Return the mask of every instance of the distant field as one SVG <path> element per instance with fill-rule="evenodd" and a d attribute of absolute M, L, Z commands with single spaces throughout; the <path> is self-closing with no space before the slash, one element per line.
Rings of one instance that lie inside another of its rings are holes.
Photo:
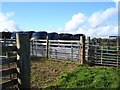
<path fill-rule="evenodd" d="M 120 68 L 115 67 L 111 67 L 99 66 L 90 67 L 87 65 L 78 65 L 72 62 L 64 61 L 65 62 L 49 60 L 37 58 L 37 61 L 35 58 L 34 61 L 31 61 L 31 87 L 34 88 L 46 88 L 50 89 L 65 88 L 120 88 L 119 82 L 120 84 L 120 77 L 119 79 L 120 73 Z"/>

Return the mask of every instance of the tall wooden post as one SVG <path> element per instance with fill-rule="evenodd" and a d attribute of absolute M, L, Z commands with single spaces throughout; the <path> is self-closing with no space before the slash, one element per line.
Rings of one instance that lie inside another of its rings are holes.
<path fill-rule="evenodd" d="M 71 41 L 71 58 L 73 61 L 73 43 Z"/>
<path fill-rule="evenodd" d="M 119 61 L 118 61 L 120 57 L 120 36 L 118 36 L 117 39 L 117 55 L 118 53 L 117 58 L 117 66 L 119 66 Z"/>
<path fill-rule="evenodd" d="M 30 46 L 29 35 L 27 34 L 21 34 L 17 33 L 16 36 L 17 51 L 18 52 L 17 56 L 18 64 L 17 62 L 18 67 L 17 65 L 18 75 L 18 84 L 19 82 L 18 86 L 20 90 L 22 89 L 22 90 L 26 88 L 28 88 L 29 90 L 30 86 L 30 62 L 29 58 L 30 52 Z"/>
<path fill-rule="evenodd" d="M 86 54 L 87 58 L 86 56 L 86 62 L 90 62 L 90 53 L 89 55 L 90 49 L 90 37 L 87 37 L 87 43 Z"/>
<path fill-rule="evenodd" d="M 85 36 L 83 35 L 84 36 L 80 36 L 80 64 L 84 64 L 85 62 Z"/>
<path fill-rule="evenodd" d="M 0 37 L 1 41 L 0 39 L 1 42 L 2 40 L 2 32 L 0 32 Z M 1 79 L 2 76 L 2 73 L 0 73 L 0 81 L 2 81 L 2 77 Z M 0 56 L 2 56 L 2 49 L 0 49 Z M 0 58 L 0 65 L 2 65 L 2 58 Z M 0 90 L 2 90 L 2 85 L 0 85 Z M 0 42 L 0 47 L 2 47 L 2 43 Z"/>
<path fill-rule="evenodd" d="M 49 40 L 47 35 L 46 42 L 46 57 L 48 60 L 49 56 L 49 54 L 48 56 L 49 52 Z"/>
<path fill-rule="evenodd" d="M 33 56 L 34 54 L 34 48 L 33 50 L 34 46 L 34 40 L 31 40 L 31 52 Z"/>

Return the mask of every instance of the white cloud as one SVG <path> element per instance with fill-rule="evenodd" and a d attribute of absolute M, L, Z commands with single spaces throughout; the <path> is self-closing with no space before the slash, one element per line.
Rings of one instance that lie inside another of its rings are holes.
<path fill-rule="evenodd" d="M 99 11 L 94 13 L 89 17 L 88 22 L 89 23 L 91 27 L 96 27 L 102 25 L 100 24 L 104 24 L 104 22 L 105 22 L 113 16 L 117 14 L 117 8 L 109 8 L 104 11 L 102 12 Z"/>
<path fill-rule="evenodd" d="M 114 26 L 108 25 L 104 25 L 106 26 L 102 26 L 95 28 L 91 28 L 87 30 L 86 35 L 93 37 L 107 37 L 113 35 L 117 35 L 118 31 L 118 29 L 117 25 L 112 25 Z"/>
<path fill-rule="evenodd" d="M 20 26 L 17 25 L 14 21 L 9 18 L 15 14 L 12 12 L 4 14 L 5 13 L 0 12 L 0 32 L 5 31 L 12 31 L 10 32 L 15 31 L 20 31 L 20 29 L 21 31 Z"/>
<path fill-rule="evenodd" d="M 81 25 L 85 22 L 86 18 L 85 15 L 79 12 L 78 14 L 73 15 L 71 20 L 65 24 L 65 28 L 66 32 L 68 30 L 74 30 L 78 29 L 80 25 Z"/>
<path fill-rule="evenodd" d="M 114 23 L 110 24 L 112 23 L 109 23 L 110 19 L 114 19 L 118 17 L 115 17 L 118 15 L 118 11 L 117 2 L 116 3 L 116 7 L 112 7 L 108 8 L 103 11 L 99 11 L 95 12 L 91 15 L 88 17 L 84 15 L 84 14 L 80 12 L 77 14 L 73 15 L 71 20 L 66 23 L 65 22 L 65 26 L 64 30 L 61 31 L 72 33 L 75 34 L 80 33 L 84 34 L 88 36 L 95 37 L 107 37 L 111 35 L 118 35 L 118 24 L 117 26 L 115 22 L 115 25 Z"/>
<path fill-rule="evenodd" d="M 10 17 L 14 15 L 14 13 L 12 12 L 7 12 L 6 15 L 8 17 Z"/>

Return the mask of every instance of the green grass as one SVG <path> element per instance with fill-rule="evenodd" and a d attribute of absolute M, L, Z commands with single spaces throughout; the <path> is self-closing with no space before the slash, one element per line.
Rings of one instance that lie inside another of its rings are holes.
<path fill-rule="evenodd" d="M 37 61 L 35 58 L 31 58 L 35 60 L 31 61 L 31 87 L 34 88 L 49 88 L 47 89 L 68 88 L 102 88 L 120 88 L 120 84 L 119 86 L 120 80 L 120 68 L 115 67 L 95 66 L 91 67 L 87 65 L 79 65 L 72 62 L 64 61 L 57 61 L 49 60 L 41 58 L 37 58 Z"/>
<path fill-rule="evenodd" d="M 49 87 L 49 88 L 53 88 L 51 89 L 56 88 L 90 88 L 88 89 L 93 88 L 120 88 L 120 84 L 119 86 L 120 80 L 120 69 L 118 69 L 114 67 L 106 67 L 102 66 L 94 67 L 84 66 L 80 66 L 76 68 L 76 69 L 65 74 L 60 75 L 57 79 L 56 84 L 52 85 L 54 84 L 50 84 Z"/>

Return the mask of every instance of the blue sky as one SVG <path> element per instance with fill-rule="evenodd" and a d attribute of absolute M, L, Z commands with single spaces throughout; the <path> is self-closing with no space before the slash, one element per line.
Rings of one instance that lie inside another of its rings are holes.
<path fill-rule="evenodd" d="M 102 26 L 104 27 L 107 25 L 117 25 L 117 14 L 114 15 L 114 11 L 116 10 L 116 4 L 113 2 L 3 2 L 2 5 L 2 12 L 9 22 L 12 21 L 13 24 L 19 28 L 16 29 L 29 30 L 41 31 L 45 30 L 48 32 L 52 32 L 54 31 L 60 33 L 60 32 L 73 33 L 79 33 L 79 32 L 90 36 L 94 34 L 94 30 L 94 28 L 96 28 L 95 30 L 98 29 L 99 31 L 101 27 L 102 30 Z M 87 29 L 89 28 L 92 30 L 93 34 L 90 34 L 90 35 L 87 33 L 91 31 Z M 99 19 L 98 20 L 97 22 L 97 15 Z M 96 24 L 94 26 L 94 23 L 98 23 Z M 105 36 L 107 35 L 103 35 L 103 37 Z M 93 22 L 93 25 L 89 25 L 92 24 Z M 111 27 L 114 28 L 116 27 Z M 110 28 L 109 26 L 108 28 Z M 14 29 L 13 31 L 15 31 Z M 100 17 L 101 16 L 103 17 Z"/>

